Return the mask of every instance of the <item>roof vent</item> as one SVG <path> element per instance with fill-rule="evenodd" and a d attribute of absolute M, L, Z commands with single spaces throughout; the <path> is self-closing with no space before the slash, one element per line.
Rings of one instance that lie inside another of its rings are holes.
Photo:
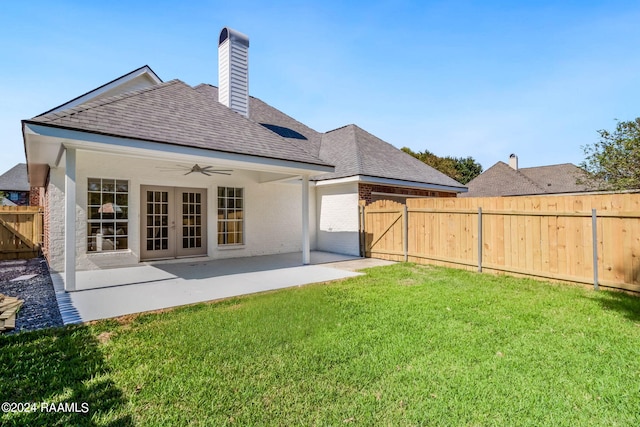
<path fill-rule="evenodd" d="M 518 169 L 518 158 L 516 154 L 511 154 L 509 157 L 509 166 L 515 170 L 517 171 Z"/>
<path fill-rule="evenodd" d="M 219 56 L 219 101 L 231 109 L 247 117 L 249 116 L 248 62 L 248 56 L 249 40 L 248 36 L 225 26 L 220 33 L 218 50 Z"/>

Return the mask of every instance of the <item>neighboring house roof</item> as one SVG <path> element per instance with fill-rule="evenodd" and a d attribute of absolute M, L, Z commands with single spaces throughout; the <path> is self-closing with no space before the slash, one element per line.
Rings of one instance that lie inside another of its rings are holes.
<path fill-rule="evenodd" d="M 16 191 L 30 191 L 30 187 L 27 174 L 27 165 L 24 163 L 20 163 L 15 166 L 0 176 L 0 190 L 4 190 L 7 191 L 11 190 Z"/>
<path fill-rule="evenodd" d="M 462 197 L 483 197 L 551 194 L 574 193 L 585 192 L 594 190 L 590 186 L 583 184 L 577 184 L 578 178 L 585 177 L 584 171 L 571 163 L 545 166 L 515 169 L 503 162 L 499 161 L 467 184 L 468 190 Z"/>
<path fill-rule="evenodd" d="M 148 88 L 88 102 L 63 111 L 53 112 L 27 120 L 25 122 L 67 129 L 79 130 L 99 134 L 213 150 L 217 151 L 293 161 L 317 165 L 328 165 L 317 157 L 291 144 L 276 134 L 226 107 L 207 95 L 177 79 Z"/>
<path fill-rule="evenodd" d="M 410 183 L 422 183 L 457 188 L 463 192 L 465 187 L 453 179 L 382 140 L 355 125 L 348 125 L 322 134 L 312 129 L 259 99 L 250 96 L 249 118 L 269 129 L 324 161 L 335 166 L 335 172 L 314 176 L 313 180 L 320 181 L 357 176 L 363 176 L 406 181 Z M 197 91 L 210 94 L 214 99 L 218 100 L 218 87 L 203 84 L 196 87 Z"/>

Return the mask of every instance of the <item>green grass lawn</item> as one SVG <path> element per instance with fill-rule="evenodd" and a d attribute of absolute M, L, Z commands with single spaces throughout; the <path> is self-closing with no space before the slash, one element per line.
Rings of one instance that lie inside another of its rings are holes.
<path fill-rule="evenodd" d="M 535 281 L 408 264 L 370 269 L 367 275 L 335 283 L 314 285 L 194 306 L 121 320 L 0 337 L 0 400 L 14 402 L 87 402 L 90 413 L 0 413 L 1 425 L 141 425 L 164 426 L 195 425 L 321 425 L 572 426 L 640 426 L 640 298 Z"/>

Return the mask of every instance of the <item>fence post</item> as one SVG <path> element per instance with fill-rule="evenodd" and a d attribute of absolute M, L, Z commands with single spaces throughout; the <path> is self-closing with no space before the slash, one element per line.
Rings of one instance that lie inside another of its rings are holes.
<path fill-rule="evenodd" d="M 403 244 L 404 258 L 404 262 L 408 262 L 408 209 L 406 204 L 404 205 L 403 214 Z"/>
<path fill-rule="evenodd" d="M 598 264 L 597 241 L 597 216 L 596 209 L 592 209 L 592 230 L 593 252 L 593 262 L 594 284 L 594 290 L 599 290 L 598 281 Z"/>
<path fill-rule="evenodd" d="M 482 272 L 482 250 L 483 246 L 482 235 L 482 209 L 480 206 L 478 209 L 478 272 Z"/>

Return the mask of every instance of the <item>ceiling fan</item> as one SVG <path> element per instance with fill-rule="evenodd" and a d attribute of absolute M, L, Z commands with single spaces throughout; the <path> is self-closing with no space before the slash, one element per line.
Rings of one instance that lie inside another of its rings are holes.
<path fill-rule="evenodd" d="M 185 171 L 184 175 L 188 175 L 192 173 L 200 173 L 207 176 L 211 176 L 211 174 L 230 175 L 234 171 L 230 170 L 216 169 L 212 166 L 201 166 L 197 164 L 192 165 L 194 166 L 175 165 L 175 167 L 160 167 L 161 170 L 166 171 Z"/>

